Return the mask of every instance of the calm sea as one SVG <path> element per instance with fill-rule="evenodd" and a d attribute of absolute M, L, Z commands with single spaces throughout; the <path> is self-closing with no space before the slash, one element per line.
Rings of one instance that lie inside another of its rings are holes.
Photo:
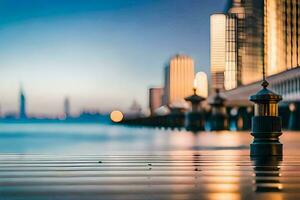
<path fill-rule="evenodd" d="M 248 152 L 250 143 L 252 142 L 252 138 L 249 132 L 231 132 L 227 131 L 215 132 L 206 132 L 194 133 L 181 130 L 168 130 L 160 129 L 138 128 L 112 125 L 90 124 L 0 124 L 0 153 L 22 153 L 45 154 L 77 154 L 75 155 L 94 154 L 151 154 L 167 152 L 174 152 L 181 153 L 198 150 L 207 151 L 220 151 L 222 150 L 238 152 Z M 281 137 L 282 143 L 288 143 L 288 147 L 295 149 L 299 147 L 299 133 L 295 132 L 288 132 Z"/>
<path fill-rule="evenodd" d="M 78 199 L 160 199 L 164 200 L 199 199 L 216 200 L 225 199 L 231 200 L 254 199 L 258 200 L 273 199 L 300 199 L 300 164 L 299 160 L 300 132 L 285 132 L 280 139 L 284 146 L 284 157 L 250 159 L 249 152 L 249 145 L 252 141 L 252 137 L 249 132 L 207 132 L 193 133 L 185 131 L 142 128 L 94 124 L 0 124 L 0 199 L 19 199 L 42 200 L 57 199 L 61 200 Z"/>

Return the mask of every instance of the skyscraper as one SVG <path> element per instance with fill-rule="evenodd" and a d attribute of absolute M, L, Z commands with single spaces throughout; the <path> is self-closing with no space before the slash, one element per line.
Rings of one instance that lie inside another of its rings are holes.
<path fill-rule="evenodd" d="M 214 89 L 224 89 L 224 76 L 226 59 L 225 55 L 226 49 L 225 43 L 226 45 L 225 37 L 226 39 L 226 16 L 225 14 L 217 13 L 219 14 L 214 14 L 210 16 L 210 58 L 211 80 L 211 88 Z"/>
<path fill-rule="evenodd" d="M 226 61 L 224 85 L 226 90 L 232 89 L 236 87 L 254 82 L 261 79 L 261 71 L 263 63 L 263 12 L 262 14 L 263 6 L 263 0 L 229 0 L 228 6 L 226 8 L 226 57 Z"/>
<path fill-rule="evenodd" d="M 238 34 L 237 30 L 238 26 L 238 21 L 236 15 L 237 14 L 228 14 L 226 17 L 226 28 L 225 49 L 225 61 L 224 82 L 224 88 L 227 90 L 235 88 L 239 84 L 240 76 L 240 72 L 238 64 L 239 55 L 238 50 Z"/>
<path fill-rule="evenodd" d="M 248 84 L 262 79 L 262 68 L 264 64 L 264 30 L 263 26 L 264 26 L 263 20 L 264 12 L 264 0 L 243 0 L 243 5 L 245 12 L 245 27 L 243 33 L 245 37 L 243 48 L 242 55 L 241 53 L 242 59 L 238 62 L 242 62 L 240 71 L 241 75 L 241 79 L 240 81 L 242 85 Z"/>
<path fill-rule="evenodd" d="M 272 75 L 292 68 L 300 66 L 300 0 L 265 0 L 264 3 L 264 45 L 264 51 L 265 55 L 264 60 L 268 75 Z"/>
<path fill-rule="evenodd" d="M 162 106 L 162 102 L 163 88 L 157 87 L 152 87 L 154 88 L 149 88 L 149 106 L 151 114 L 152 116 L 155 112 L 155 110 Z"/>
<path fill-rule="evenodd" d="M 65 97 L 64 106 L 64 111 L 65 117 L 70 117 L 70 102 L 68 96 L 66 99 Z"/>
<path fill-rule="evenodd" d="M 19 118 L 21 119 L 25 119 L 27 118 L 26 109 L 26 99 L 22 86 L 20 90 L 19 103 Z"/>
<path fill-rule="evenodd" d="M 243 10 L 238 7 L 235 9 L 231 9 L 229 14 L 220 14 L 220 13 L 211 15 L 211 76 L 211 89 L 224 89 L 228 90 L 237 87 L 240 82 L 240 68 L 238 60 L 242 52 L 241 44 L 244 44 L 240 42 L 237 42 L 243 40 L 243 35 L 241 34 L 243 26 L 242 19 L 243 21 Z"/>
<path fill-rule="evenodd" d="M 207 76 L 205 72 L 198 72 L 195 77 L 194 84 L 195 89 L 196 87 L 196 94 L 202 97 L 207 98 L 208 96 L 208 80 Z"/>
<path fill-rule="evenodd" d="M 179 54 L 171 58 L 168 64 L 165 68 L 165 80 L 163 100 L 163 104 L 166 105 L 170 105 L 179 104 L 183 102 L 185 103 L 184 98 L 192 94 L 193 92 L 194 70 L 194 62 L 192 58 L 186 55 L 179 55 Z"/>
<path fill-rule="evenodd" d="M 225 72 L 224 83 L 225 89 L 230 89 L 257 81 L 262 78 L 262 67 L 265 66 L 267 75 L 271 75 L 293 68 L 300 66 L 300 19 L 300 0 L 230 0 L 226 10 L 226 31 Z M 224 35 L 221 31 L 218 35 Z"/>

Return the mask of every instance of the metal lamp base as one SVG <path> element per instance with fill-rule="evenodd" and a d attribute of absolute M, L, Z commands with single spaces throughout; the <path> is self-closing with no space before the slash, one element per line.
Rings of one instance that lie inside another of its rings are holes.
<path fill-rule="evenodd" d="M 190 112 L 186 114 L 185 119 L 185 126 L 188 131 L 198 131 L 205 130 L 204 127 L 204 117 L 202 113 L 198 112 Z"/>
<path fill-rule="evenodd" d="M 252 143 L 250 146 L 250 156 L 282 156 L 283 154 L 283 145 L 279 142 L 273 142 L 275 143 L 269 142 L 265 142 L 267 143 Z"/>
<path fill-rule="evenodd" d="M 281 118 L 277 116 L 256 116 L 252 118 L 252 131 L 251 135 L 255 138 L 253 142 L 250 146 L 250 155 L 253 156 L 281 156 L 283 152 L 283 148 L 281 143 L 279 141 L 279 136 L 282 134 L 281 129 Z"/>

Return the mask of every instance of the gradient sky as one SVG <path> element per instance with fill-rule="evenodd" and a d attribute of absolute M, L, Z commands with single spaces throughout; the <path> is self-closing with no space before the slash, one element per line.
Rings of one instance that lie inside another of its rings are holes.
<path fill-rule="evenodd" d="M 27 105 L 29 114 L 40 114 L 55 115 L 63 112 L 63 99 L 68 96 L 71 102 L 71 110 L 74 114 L 83 109 L 94 109 L 104 111 L 115 109 L 127 110 L 135 98 L 144 108 L 148 102 L 147 88 L 151 86 L 160 86 L 163 82 L 163 67 L 170 57 L 177 53 L 184 53 L 193 57 L 196 62 L 196 70 L 209 72 L 209 18 L 210 14 L 224 10 L 226 0 L 23 0 L 0 0 L 0 97 L 1 113 L 16 112 L 18 108 L 18 93 L 21 83 L 25 91 L 27 98 Z"/>

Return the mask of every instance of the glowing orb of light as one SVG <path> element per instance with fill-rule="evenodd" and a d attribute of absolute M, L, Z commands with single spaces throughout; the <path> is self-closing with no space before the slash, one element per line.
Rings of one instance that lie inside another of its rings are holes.
<path fill-rule="evenodd" d="M 293 103 L 289 105 L 289 110 L 292 112 L 294 112 L 296 109 L 295 103 L 294 105 Z"/>
<path fill-rule="evenodd" d="M 121 122 L 124 116 L 123 116 L 122 112 L 115 110 L 116 111 L 112 111 L 110 115 L 111 121 L 115 122 L 116 123 Z"/>

